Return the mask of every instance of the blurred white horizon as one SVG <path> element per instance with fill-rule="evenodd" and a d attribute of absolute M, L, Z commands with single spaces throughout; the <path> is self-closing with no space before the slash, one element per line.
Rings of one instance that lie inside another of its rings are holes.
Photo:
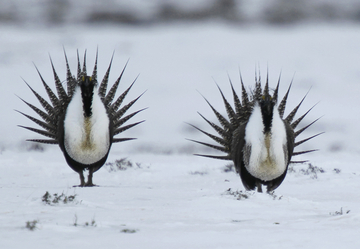
<path fill-rule="evenodd" d="M 360 22 L 360 0 L 345 0 L 341 1 L 331 0 L 298 0 L 294 1 L 280 0 L 198 0 L 194 1 L 188 0 L 181 1 L 171 0 L 106 0 L 102 1 L 90 0 L 80 0 L 76 1 L 66 0 L 1 0 L 0 5 L 0 24 L 31 25 L 49 26 L 56 25 L 95 24 L 93 23 L 144 25 L 183 21 L 188 22 L 210 20 L 223 20 L 235 24 L 245 25 L 250 24 L 283 24 L 324 22 L 328 23 L 348 21 L 358 23 Z"/>

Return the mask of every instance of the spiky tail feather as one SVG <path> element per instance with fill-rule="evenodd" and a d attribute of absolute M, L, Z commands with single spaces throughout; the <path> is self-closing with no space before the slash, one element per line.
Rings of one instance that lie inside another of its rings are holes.
<path fill-rule="evenodd" d="M 86 60 L 86 49 L 84 55 L 84 61 L 81 69 L 81 66 L 79 54 L 77 51 L 77 77 L 73 76 L 70 69 L 66 53 L 64 48 L 64 54 L 66 66 L 66 75 L 67 89 L 64 88 L 58 76 L 52 61 L 50 57 L 50 59 L 57 95 L 53 91 L 45 81 L 37 67 L 35 66 L 50 101 L 45 100 L 42 96 L 32 89 L 29 84 L 25 82 L 38 100 L 45 111 L 42 110 L 20 98 L 19 98 L 41 117 L 42 121 L 19 111 L 17 111 L 44 129 L 44 130 L 23 126 L 19 126 L 32 131 L 52 139 L 29 139 L 28 141 L 50 144 L 58 144 L 58 131 L 59 119 L 64 116 L 68 105 L 71 100 L 75 90 L 76 85 L 78 85 L 82 77 L 87 75 Z M 133 100 L 128 104 L 120 108 L 126 96 L 136 81 L 137 77 L 127 89 L 113 102 L 118 86 L 128 63 L 127 61 L 120 75 L 107 94 L 106 93 L 111 66 L 114 54 L 113 54 L 111 58 L 109 66 L 100 84 L 98 93 L 109 115 L 114 127 L 114 136 L 143 122 L 143 121 L 138 122 L 128 125 L 122 127 L 128 120 L 146 108 L 134 112 L 124 117 L 123 116 L 126 112 L 143 94 Z M 94 68 L 92 74 L 92 78 L 97 84 L 97 74 L 98 52 L 97 50 Z M 120 142 L 135 139 L 133 138 L 113 138 L 113 142 Z"/>
<path fill-rule="evenodd" d="M 232 92 L 235 110 L 233 109 L 224 95 L 219 86 L 217 86 L 221 94 L 227 114 L 227 118 L 220 114 L 210 103 L 205 97 L 203 97 L 213 111 L 221 126 L 219 126 L 205 118 L 202 114 L 198 113 L 216 132 L 220 137 L 207 132 L 195 126 L 190 124 L 194 128 L 209 137 L 222 146 L 219 146 L 194 140 L 189 140 L 217 150 L 227 153 L 226 156 L 196 154 L 195 155 L 212 158 L 226 160 L 232 160 L 232 149 L 231 151 L 232 140 L 235 131 L 239 126 L 247 123 L 251 114 L 255 101 L 265 95 L 270 95 L 269 90 L 269 85 L 268 74 L 267 77 L 265 86 L 262 90 L 261 83 L 261 78 L 255 78 L 255 90 L 252 99 L 250 99 L 243 82 L 242 78 L 240 73 L 241 89 L 241 101 L 234 88 L 233 84 L 229 78 L 230 85 Z M 278 106 L 279 113 L 284 122 L 288 123 L 293 130 L 295 129 L 308 113 L 312 110 L 314 106 L 304 113 L 304 114 L 294 121 L 293 120 L 298 110 L 308 93 L 303 98 L 298 105 L 296 105 L 286 118 L 283 118 L 288 98 L 292 84 L 292 80 L 284 96 Z M 294 132 L 294 137 L 296 138 L 305 130 L 319 120 L 317 119 L 304 127 Z M 277 102 L 281 75 L 280 74 L 277 85 L 271 97 Z M 296 147 L 303 143 L 308 141 L 323 133 L 319 133 L 294 143 L 294 147 Z M 300 155 L 316 151 L 316 149 L 308 150 L 293 152 L 293 156 Z M 290 161 L 293 162 L 301 162 L 299 161 Z"/>

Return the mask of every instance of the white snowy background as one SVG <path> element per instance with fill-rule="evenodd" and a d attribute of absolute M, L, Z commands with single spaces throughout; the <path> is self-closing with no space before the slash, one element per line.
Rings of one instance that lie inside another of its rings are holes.
<path fill-rule="evenodd" d="M 360 24 L 352 20 L 308 22 L 304 21 L 291 24 L 275 25 L 247 22 L 230 22 L 218 17 L 194 22 L 173 21 L 147 25 L 131 25 L 120 23 L 94 23 L 38 24 L 33 21 L 8 21 L 0 23 L 0 194 L 0 248 L 262 248 L 360 248 L 360 215 L 360 145 L 359 141 L 360 101 Z M 88 71 L 92 70 L 97 47 L 99 52 L 99 77 L 103 76 L 114 50 L 115 52 L 110 81 L 114 83 L 128 59 L 130 59 L 118 92 L 127 88 L 139 74 L 138 80 L 127 97 L 127 102 L 146 91 L 130 111 L 148 107 L 146 111 L 138 114 L 132 121 L 147 121 L 119 136 L 139 139 L 113 145 L 108 160 L 114 167 L 115 161 L 124 158 L 133 165 L 125 170 L 112 170 L 109 164 L 94 174 L 94 181 L 100 187 L 86 188 L 73 188 L 79 182 L 78 175 L 68 167 L 58 146 L 36 146 L 24 140 L 40 137 L 16 125 L 37 126 L 14 110 L 35 114 L 17 96 L 41 107 L 23 80 L 41 94 L 46 94 L 33 64 L 37 66 L 46 81 L 55 90 L 49 57 L 50 54 L 61 80 L 65 80 L 65 66 L 63 46 L 75 75 L 76 69 L 76 50 L 82 56 L 86 48 Z M 300 149 L 320 149 L 316 152 L 297 157 L 293 160 L 310 160 L 305 164 L 296 164 L 273 195 L 245 191 L 237 174 L 223 171 L 230 162 L 195 157 L 192 153 L 213 153 L 185 139 L 209 141 L 205 136 L 191 128 L 188 122 L 208 131 L 212 130 L 197 112 L 216 122 L 214 115 L 201 95 L 205 96 L 218 110 L 225 114 L 223 103 L 215 82 L 220 86 L 227 97 L 232 100 L 228 76 L 240 94 L 239 69 L 246 86 L 250 89 L 254 83 L 255 69 L 259 67 L 264 82 L 268 70 L 271 87 L 275 87 L 281 72 L 280 96 L 284 95 L 292 79 L 293 83 L 288 102 L 288 112 L 309 92 L 298 114 L 303 113 L 316 104 L 302 124 L 306 125 L 317 118 L 322 118 L 301 135 L 300 139 L 325 131 L 322 135 L 302 145 Z M 47 191 L 52 195 L 76 196 L 73 202 L 48 205 L 41 199 Z M 261 10 L 261 1 L 247 10 L 253 15 Z M 143 1 L 138 1 L 138 9 L 144 9 Z M 310 173 L 309 163 L 318 171 Z M 240 198 L 236 193 L 242 193 L 245 197 Z"/>

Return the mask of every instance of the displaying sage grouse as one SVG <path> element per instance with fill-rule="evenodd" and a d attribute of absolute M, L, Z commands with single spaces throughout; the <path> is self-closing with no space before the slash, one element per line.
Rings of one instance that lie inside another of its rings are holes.
<path fill-rule="evenodd" d="M 293 121 L 295 115 L 306 96 L 299 103 L 290 113 L 286 118 L 283 118 L 285 108 L 291 85 L 291 83 L 285 95 L 279 103 L 278 98 L 278 92 L 280 79 L 272 95 L 269 92 L 268 76 L 263 90 L 260 78 L 255 77 L 255 88 L 250 96 L 245 89 L 242 79 L 241 78 L 242 92 L 242 100 L 241 102 L 230 80 L 233 96 L 235 109 L 232 108 L 219 87 L 228 117 L 228 120 L 222 115 L 205 99 L 210 106 L 221 126 L 210 121 L 199 113 L 202 118 L 217 132 L 219 136 L 208 133 L 194 126 L 193 127 L 200 131 L 218 143 L 221 146 L 192 140 L 193 141 L 226 153 L 228 154 L 224 156 L 208 155 L 196 155 L 218 159 L 232 160 L 246 190 L 257 190 L 262 193 L 262 185 L 266 185 L 268 192 L 277 188 L 285 178 L 292 156 L 311 152 L 315 150 L 310 150 L 294 152 L 294 148 L 303 143 L 321 134 L 320 133 L 299 141 L 295 141 L 296 137 L 318 120 L 316 120 L 301 129 L 294 131 L 298 125 L 309 112 L 312 108 L 300 117 Z"/>
<path fill-rule="evenodd" d="M 49 138 L 47 139 L 30 139 L 26 141 L 29 141 L 48 144 L 58 144 L 62 151 L 69 166 L 80 175 L 80 186 L 95 186 L 93 183 L 93 173 L 100 169 L 105 163 L 109 153 L 112 143 L 121 142 L 134 139 L 135 138 L 117 138 L 113 137 L 128 129 L 137 125 L 143 121 L 125 125 L 125 122 L 144 109 L 132 113 L 124 117 L 125 112 L 139 99 L 141 95 L 124 106 L 120 107 L 125 97 L 135 82 L 135 81 L 114 101 L 113 101 L 121 79 L 125 69 L 126 64 L 119 77 L 107 93 L 108 80 L 112 61 L 112 59 L 101 83 L 99 84 L 97 78 L 97 66 L 98 54 L 96 53 L 95 65 L 91 76 L 87 76 L 86 63 L 86 52 L 85 50 L 83 66 L 81 70 L 79 55 L 77 55 L 78 61 L 77 76 L 72 76 L 66 54 L 65 58 L 67 70 L 67 75 L 66 79 L 67 89 L 65 90 L 55 70 L 53 63 L 51 62 L 57 92 L 57 96 L 46 83 L 38 70 L 40 78 L 50 100 L 50 103 L 41 96 L 27 84 L 38 100 L 45 111 L 38 108 L 24 100 L 23 101 L 41 117 L 41 120 L 20 112 L 22 114 L 43 128 L 44 130 L 30 127 L 20 126 Z M 83 173 L 84 169 L 89 171 L 88 179 L 86 183 Z"/>

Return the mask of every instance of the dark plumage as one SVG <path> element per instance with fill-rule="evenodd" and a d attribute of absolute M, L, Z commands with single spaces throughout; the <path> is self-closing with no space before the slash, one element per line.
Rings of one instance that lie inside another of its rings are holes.
<path fill-rule="evenodd" d="M 285 108 L 291 85 L 291 83 L 285 95 L 279 103 L 278 98 L 278 94 L 280 79 L 272 95 L 269 92 L 268 77 L 264 89 L 262 89 L 260 78 L 255 77 L 255 88 L 250 98 L 245 88 L 241 78 L 242 95 L 240 100 L 230 80 L 232 90 L 234 102 L 234 109 L 229 103 L 219 87 L 219 90 L 223 100 L 227 114 L 228 119 L 222 115 L 205 99 L 219 121 L 220 126 L 210 121 L 199 113 L 202 118 L 215 130 L 218 135 L 211 134 L 195 126 L 192 126 L 212 139 L 220 145 L 217 145 L 191 140 L 198 143 L 226 153 L 224 156 L 196 154 L 197 155 L 217 159 L 232 160 L 246 190 L 254 190 L 256 187 L 259 192 L 262 192 L 261 185 L 266 185 L 268 192 L 277 188 L 282 182 L 286 175 L 289 163 L 301 163 L 306 161 L 291 161 L 292 156 L 303 154 L 315 151 L 316 150 L 310 150 L 294 152 L 294 148 L 303 143 L 321 134 L 321 133 L 315 135 L 299 141 L 295 141 L 298 136 L 306 129 L 317 121 L 317 119 L 301 129 L 296 130 L 297 126 L 309 112 L 311 108 L 300 117 L 294 121 L 293 120 L 299 108 L 306 96 L 299 103 L 290 113 L 286 118 L 283 118 Z"/>
<path fill-rule="evenodd" d="M 38 100 L 45 111 L 38 108 L 22 99 L 25 103 L 41 117 L 41 120 L 20 112 L 22 114 L 37 124 L 43 129 L 21 126 L 20 127 L 27 129 L 40 134 L 49 139 L 30 139 L 26 141 L 50 144 L 58 144 L 62 151 L 69 166 L 80 175 L 80 186 L 94 186 L 92 179 L 93 173 L 100 169 L 105 163 L 109 153 L 112 143 L 121 142 L 134 139 L 135 138 L 115 138 L 115 136 L 130 128 L 142 123 L 143 121 L 138 122 L 127 125 L 124 125 L 129 119 L 144 109 L 132 113 L 128 115 L 124 116 L 125 112 L 141 97 L 141 95 L 124 106 L 120 107 L 125 97 L 135 82 L 135 81 L 114 101 L 113 101 L 121 79 L 125 69 L 126 65 L 118 78 L 107 93 L 107 88 L 112 59 L 100 85 L 97 80 L 97 61 L 98 55 L 96 54 L 95 65 L 91 76 L 88 76 L 86 70 L 86 52 L 85 50 L 83 67 L 81 67 L 78 54 L 78 60 L 77 77 L 73 76 L 70 70 L 66 54 L 65 58 L 67 70 L 66 79 L 67 86 L 66 91 L 59 78 L 51 61 L 57 94 L 55 94 L 44 80 L 39 71 L 37 70 L 43 85 L 51 102 L 46 100 L 35 91 L 26 83 Z M 89 172 L 88 180 L 85 182 L 83 171 L 87 169 Z"/>

